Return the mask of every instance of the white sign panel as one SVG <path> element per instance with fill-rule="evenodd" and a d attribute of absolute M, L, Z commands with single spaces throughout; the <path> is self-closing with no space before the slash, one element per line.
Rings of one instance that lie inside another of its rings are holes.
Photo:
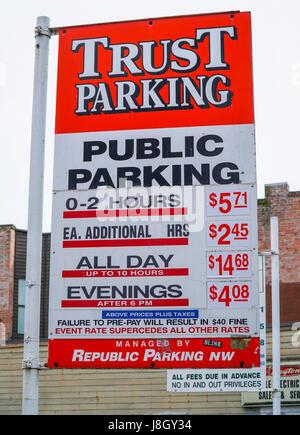
<path fill-rule="evenodd" d="M 249 268 L 249 260 L 254 255 L 249 251 L 221 251 L 222 243 L 218 247 L 218 251 L 212 251 L 207 242 L 206 231 L 211 225 L 205 215 L 205 201 L 206 188 L 201 186 L 191 186 L 183 188 L 177 186 L 170 188 L 127 188 L 120 189 L 102 188 L 93 194 L 89 191 L 57 191 L 54 195 L 53 207 L 56 230 L 52 238 L 51 279 L 57 281 L 50 301 L 51 313 L 50 336 L 56 338 L 64 336 L 70 338 L 80 337 L 145 338 L 166 336 L 174 338 L 179 337 L 219 336 L 228 338 L 233 334 L 257 336 L 257 314 L 258 292 L 254 273 Z M 209 279 L 213 260 L 224 275 L 222 280 Z M 81 319 L 92 319 L 98 329 L 75 327 Z M 224 278 L 234 275 L 233 268 L 245 274 L 227 282 Z M 231 240 L 225 233 L 218 239 L 224 243 Z M 255 190 L 250 186 L 247 191 L 253 196 Z M 144 309 L 131 313 L 127 311 L 134 308 Z M 226 190 L 230 195 L 235 188 L 230 187 Z M 249 229 L 254 233 L 254 228 L 248 220 Z M 236 221 L 228 221 L 232 229 Z M 222 225 L 218 219 L 218 228 Z"/>
<path fill-rule="evenodd" d="M 192 392 L 196 393 L 207 392 L 219 392 L 242 391 L 256 391 L 264 388 L 264 382 L 260 368 L 246 369 L 219 369 L 197 370 L 188 370 L 184 369 L 180 370 L 168 370 L 167 375 L 167 392 Z"/>
<path fill-rule="evenodd" d="M 255 183 L 256 178 L 255 165 L 254 138 L 254 125 L 241 125 L 156 129 L 132 130 L 108 132 L 104 131 L 56 135 L 55 150 L 55 163 L 56 173 L 54 179 L 54 190 L 93 190 L 103 186 L 115 188 L 121 187 L 125 180 L 129 186 L 162 186 L 217 185 L 237 183 Z M 236 210 L 244 210 L 244 214 L 249 214 L 249 210 L 237 207 L 245 204 L 245 191 L 241 190 L 241 195 L 237 196 L 234 192 L 240 191 L 240 187 L 232 190 L 229 199 L 232 203 L 232 209 L 229 215 L 239 215 Z M 226 192 L 221 191 L 217 198 L 218 204 L 214 210 L 220 210 L 225 202 L 222 198 Z M 218 191 L 209 190 L 212 199 L 208 204 L 209 215 L 213 215 L 213 193 Z"/>

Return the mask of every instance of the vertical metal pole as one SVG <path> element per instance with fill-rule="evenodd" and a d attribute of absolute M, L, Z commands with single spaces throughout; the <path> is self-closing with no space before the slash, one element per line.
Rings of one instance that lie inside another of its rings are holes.
<path fill-rule="evenodd" d="M 266 296 L 265 291 L 265 254 L 260 254 L 258 258 L 259 260 L 259 291 L 260 313 L 259 319 L 260 325 L 260 362 L 262 369 L 261 378 L 262 376 L 262 382 L 263 388 L 266 388 L 266 325 L 265 300 Z"/>
<path fill-rule="evenodd" d="M 271 249 L 272 253 L 271 257 L 272 283 L 272 343 L 273 387 L 273 415 L 280 415 L 281 411 L 280 374 L 280 309 L 279 286 L 279 255 L 278 232 L 278 217 L 271 217 L 270 225 L 271 227 Z"/>
<path fill-rule="evenodd" d="M 35 38 L 35 59 L 34 76 L 31 145 L 30 174 L 28 216 L 27 250 L 26 269 L 26 288 L 25 311 L 24 338 L 23 380 L 23 391 L 22 414 L 38 415 L 38 388 L 39 358 L 40 301 L 41 271 L 42 236 L 43 204 L 44 168 L 45 131 L 46 121 L 47 89 L 49 42 L 50 36 L 49 25 L 51 20 L 47 17 L 38 17 Z"/>

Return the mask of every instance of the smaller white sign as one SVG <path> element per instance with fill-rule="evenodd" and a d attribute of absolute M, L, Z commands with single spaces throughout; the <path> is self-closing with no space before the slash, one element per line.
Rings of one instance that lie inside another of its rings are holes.
<path fill-rule="evenodd" d="M 209 369 L 205 370 L 199 369 L 192 369 L 170 370 L 167 371 L 167 392 L 192 392 L 196 393 L 207 392 L 219 392 L 242 391 L 258 391 L 265 388 L 265 369 L 259 368 L 245 369 Z"/>

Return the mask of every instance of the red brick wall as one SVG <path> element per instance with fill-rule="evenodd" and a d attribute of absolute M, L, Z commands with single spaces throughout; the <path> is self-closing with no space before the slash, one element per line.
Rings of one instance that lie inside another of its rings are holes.
<path fill-rule="evenodd" d="M 0 323 L 5 324 L 5 339 L 11 338 L 12 333 L 12 324 L 13 302 L 14 274 L 15 246 L 15 228 L 11 225 L 7 225 L 5 226 L 0 226 Z M 2 342 L 3 338 L 1 335 L 0 339 Z M 0 330 L 3 331 L 3 325 Z"/>
<path fill-rule="evenodd" d="M 265 198 L 258 201 L 258 228 L 259 250 L 270 250 L 270 216 L 278 216 L 279 238 L 279 248 L 280 270 L 279 276 L 280 284 L 281 323 L 300 321 L 300 192 L 289 192 L 289 187 L 287 183 L 265 185 Z M 267 323 L 271 323 L 271 310 L 270 283 L 271 279 L 270 258 L 266 258 L 266 274 L 267 294 Z"/>

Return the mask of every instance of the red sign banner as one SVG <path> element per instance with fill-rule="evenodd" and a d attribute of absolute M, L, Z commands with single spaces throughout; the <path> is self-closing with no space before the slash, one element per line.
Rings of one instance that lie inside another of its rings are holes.
<path fill-rule="evenodd" d="M 59 35 L 59 47 L 57 93 L 56 134 L 66 133 L 139 129 L 240 124 L 252 124 L 254 120 L 252 91 L 251 22 L 249 12 L 186 16 L 61 28 Z"/>
<path fill-rule="evenodd" d="M 113 340 L 109 339 L 103 340 L 59 339 L 49 340 L 49 356 L 48 367 L 83 368 L 199 368 L 205 368 L 258 367 L 260 362 L 259 338 L 241 339 L 220 338 L 210 339 L 185 339 L 161 339 Z"/>

